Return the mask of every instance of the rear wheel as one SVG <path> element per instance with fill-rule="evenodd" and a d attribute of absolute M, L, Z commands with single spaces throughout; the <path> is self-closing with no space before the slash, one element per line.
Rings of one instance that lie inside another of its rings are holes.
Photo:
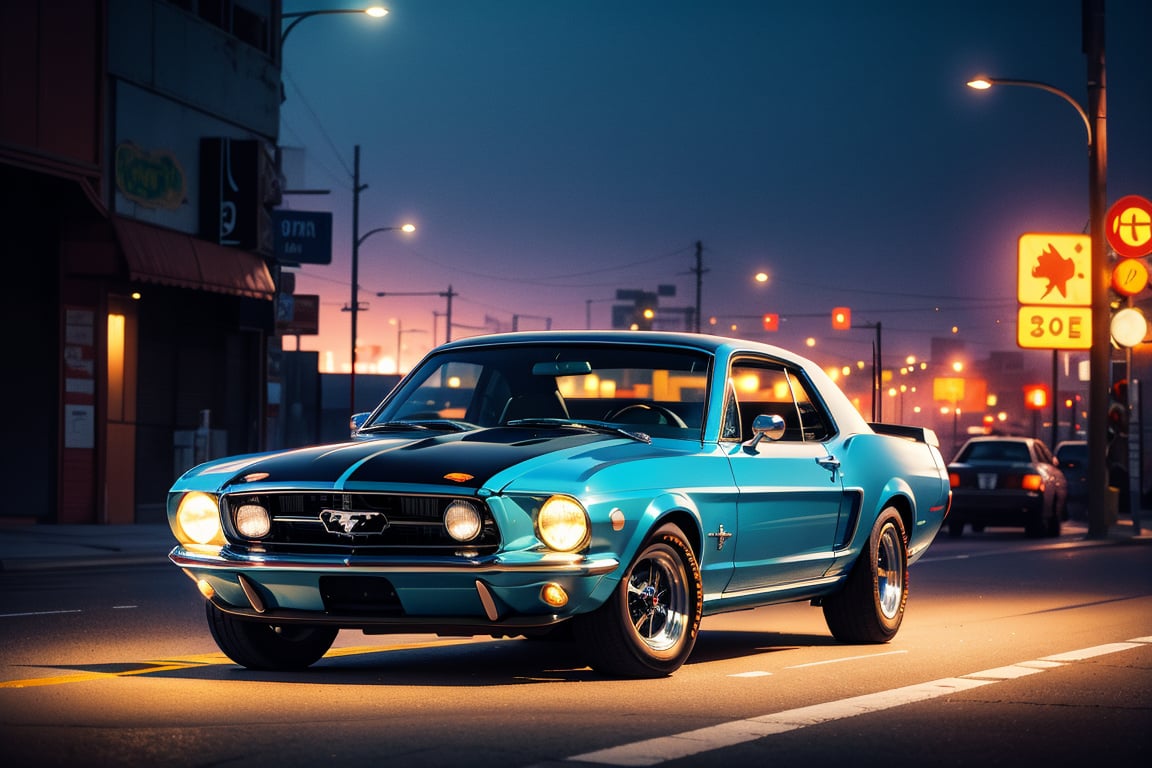
<path fill-rule="evenodd" d="M 1044 536 L 1048 529 L 1048 521 L 1045 515 L 1045 510 L 1043 506 L 1029 513 L 1029 516 L 1025 525 L 1025 535 L 1030 538 L 1040 538 Z"/>
<path fill-rule="evenodd" d="M 1062 520 L 1066 518 L 1066 514 L 1061 510 L 1062 502 L 1056 501 L 1053 506 L 1050 517 L 1046 520 L 1045 534 L 1047 537 L 1056 538 L 1060 536 L 1062 525 Z"/>
<path fill-rule="evenodd" d="M 292 670 L 306 668 L 321 658 L 330 648 L 338 633 L 338 628 L 318 626 L 274 625 L 235 617 L 222 611 L 210 602 L 206 602 L 207 617 L 211 632 L 219 648 L 234 662 L 249 669 L 268 670 Z"/>
<path fill-rule="evenodd" d="M 897 632 L 902 622 L 907 598 L 908 571 L 907 540 L 902 519 L 895 508 L 889 507 L 881 512 L 869 537 L 867 546 L 857 559 L 841 591 L 823 599 L 822 606 L 827 624 L 835 639 L 848 643 L 881 643 L 889 641 Z"/>
<path fill-rule="evenodd" d="M 652 678 L 667 676 L 683 665 L 694 647 L 702 611 L 702 584 L 697 560 L 682 531 L 675 525 L 665 525 L 650 536 L 608 600 L 598 610 L 572 620 L 575 638 L 594 669 L 601 673 L 625 677 Z"/>

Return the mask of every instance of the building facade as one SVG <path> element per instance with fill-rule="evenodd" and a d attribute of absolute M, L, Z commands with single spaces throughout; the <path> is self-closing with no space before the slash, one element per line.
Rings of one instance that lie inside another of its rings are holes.
<path fill-rule="evenodd" d="M 0 312 L 9 341 L 3 472 L 16 501 L 0 508 L 0 522 L 125 523 L 162 520 L 167 488 L 182 470 L 207 457 L 265 448 L 267 351 L 276 326 L 268 212 L 280 192 L 273 159 L 280 117 L 279 2 L 254 0 L 29 0 L 0 7 L 0 247 L 13 280 Z"/>

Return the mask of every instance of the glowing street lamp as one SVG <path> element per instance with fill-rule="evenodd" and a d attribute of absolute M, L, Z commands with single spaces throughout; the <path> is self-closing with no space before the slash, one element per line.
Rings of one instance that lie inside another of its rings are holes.
<path fill-rule="evenodd" d="M 1087 61 L 1088 109 L 1084 109 L 1076 100 L 1058 88 L 1037 81 L 982 77 L 968 81 L 968 86 L 978 90 L 986 90 L 997 85 L 1020 86 L 1038 89 L 1054 94 L 1074 107 L 1086 127 L 1089 164 L 1088 182 L 1091 247 L 1091 333 L 1088 426 L 1088 497 L 1100 502 L 1089 506 L 1088 538 L 1101 538 L 1107 535 L 1110 523 L 1103 501 L 1108 497 L 1107 442 L 1107 422 L 1111 360 L 1109 288 L 1111 277 L 1105 230 L 1107 155 L 1104 43 L 1104 0 L 1084 0 L 1084 49 Z"/>
<path fill-rule="evenodd" d="M 382 18 L 390 12 L 381 6 L 372 6 L 364 9 L 330 9 L 283 13 L 281 15 L 281 19 L 293 19 L 281 32 L 281 48 L 283 48 L 284 42 L 291 31 L 300 23 L 306 19 L 317 15 L 340 14 L 364 14 L 373 18 Z"/>

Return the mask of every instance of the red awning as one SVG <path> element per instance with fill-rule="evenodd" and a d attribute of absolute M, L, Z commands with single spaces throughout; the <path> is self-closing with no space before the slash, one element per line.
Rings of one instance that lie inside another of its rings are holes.
<path fill-rule="evenodd" d="M 113 215 L 112 220 L 121 246 L 128 263 L 130 277 L 136 280 L 269 300 L 274 298 L 275 288 L 270 272 L 261 257 L 246 251 L 211 243 L 184 233 Z"/>

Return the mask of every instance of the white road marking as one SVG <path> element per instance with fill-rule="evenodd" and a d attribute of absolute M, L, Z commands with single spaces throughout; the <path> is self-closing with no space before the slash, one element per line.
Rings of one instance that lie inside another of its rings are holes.
<path fill-rule="evenodd" d="M 1046 661 L 1067 662 L 1079 661 L 1136 647 L 1149 641 L 1143 637 L 1123 643 L 1113 643 L 1055 655 L 1047 656 L 1042 659 Z"/>
<path fill-rule="evenodd" d="M 1152 635 L 1049 656 L 1006 666 L 865 695 L 744 719 L 568 757 L 567 761 L 619 766 L 651 766 L 810 726 L 944 696 L 1044 671 L 1071 663 L 1152 643 Z"/>
<path fill-rule="evenodd" d="M 839 663 L 849 661 L 875 658 L 881 656 L 902 654 L 906 654 L 907 650 L 894 650 L 880 653 L 854 656 L 844 657 L 828 660 L 788 666 L 784 669 L 796 669 L 808 667 Z"/>
<path fill-rule="evenodd" d="M 0 618 L 24 617 L 31 616 L 53 615 L 64 614 L 81 613 L 81 609 L 72 609 L 66 610 L 43 611 L 19 613 L 0 614 Z"/>

